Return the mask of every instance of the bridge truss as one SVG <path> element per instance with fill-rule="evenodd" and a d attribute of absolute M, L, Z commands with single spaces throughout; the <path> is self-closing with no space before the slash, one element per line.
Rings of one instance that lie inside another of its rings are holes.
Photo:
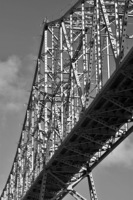
<path fill-rule="evenodd" d="M 133 68 L 132 64 L 133 48 L 127 55 L 127 42 L 132 40 L 133 6 L 132 1 L 126 0 L 80 0 L 60 18 L 52 22 L 44 21 L 40 45 L 32 87 L 20 138 L 18 146 L 11 170 L 8 179 L 1 195 L 1 200 L 19 200 L 21 199 L 26 200 L 30 199 L 35 200 L 49 200 L 62 199 L 65 195 L 69 193 L 76 199 L 85 199 L 73 189 L 80 181 L 87 176 L 88 180 L 91 200 L 96 200 L 97 196 L 91 172 L 101 161 L 133 131 L 132 123 L 133 103 Z"/>

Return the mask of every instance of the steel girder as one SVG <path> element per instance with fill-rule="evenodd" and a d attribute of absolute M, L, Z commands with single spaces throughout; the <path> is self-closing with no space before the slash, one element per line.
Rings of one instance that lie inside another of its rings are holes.
<path fill-rule="evenodd" d="M 89 163 L 91 170 L 132 132 L 133 83 L 132 56 L 133 48 L 123 61 L 122 61 L 126 54 L 126 41 L 131 40 L 133 34 L 131 29 L 133 5 L 131 1 L 127 0 L 123 1 L 117 0 L 113 1 L 99 0 L 79 0 L 72 8 L 59 19 L 51 22 L 44 21 L 40 45 L 32 87 L 20 138 L 17 150 L 9 176 L 6 184 L 1 195 L 2 200 L 22 199 L 24 200 L 33 199 L 37 200 L 42 199 L 62 199 L 68 192 L 67 187 L 73 183 L 87 176 L 86 172 L 86 163 Z"/>

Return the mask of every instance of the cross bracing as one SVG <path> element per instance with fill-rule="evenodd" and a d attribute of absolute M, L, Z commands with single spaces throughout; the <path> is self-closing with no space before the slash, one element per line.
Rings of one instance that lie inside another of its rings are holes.
<path fill-rule="evenodd" d="M 127 0 L 123 1 L 117 0 L 113 1 L 99 0 L 79 0 L 71 9 L 60 18 L 52 22 L 44 21 L 40 45 L 32 87 L 21 134 L 17 150 L 9 176 L 6 184 L 1 195 L 1 200 L 10 199 L 8 200 L 19 199 L 27 200 L 32 199 L 39 200 L 62 199 L 66 194 L 70 193 L 75 198 L 84 199 L 72 188 L 85 177 L 88 177 L 91 199 L 97 199 L 96 191 L 92 177 L 91 172 L 102 160 L 132 132 L 133 84 L 133 63 L 132 58 L 133 54 L 132 43 L 132 29 L 133 5 L 132 1 Z M 127 43 L 130 39 L 131 44 L 128 48 L 132 48 L 127 55 Z"/>

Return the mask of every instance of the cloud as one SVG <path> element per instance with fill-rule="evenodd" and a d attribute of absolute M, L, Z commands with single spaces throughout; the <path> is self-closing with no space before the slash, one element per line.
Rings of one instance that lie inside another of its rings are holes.
<path fill-rule="evenodd" d="M 27 102 L 27 91 L 26 93 L 27 88 L 29 85 L 29 79 L 30 81 L 32 77 L 31 68 L 31 60 L 27 58 L 22 60 L 17 56 L 12 56 L 7 59 L 8 60 L 2 61 L 0 59 L 0 100 L 1 98 L 0 105 L 0 110 L 7 111 L 20 111 L 22 108 L 25 101 Z M 31 72 L 31 77 L 30 75 Z"/>
<path fill-rule="evenodd" d="M 3 91 L 7 85 L 14 82 L 15 80 L 16 82 L 17 74 L 17 73 L 21 64 L 21 62 L 18 57 L 14 56 L 10 57 L 7 61 L 0 61 L 0 72 L 1 70 L 0 77 L 0 91 Z"/>
<path fill-rule="evenodd" d="M 133 164 L 133 136 L 129 136 L 126 140 L 121 143 L 110 155 L 106 158 L 105 159 L 102 163 L 104 167 L 119 166 L 125 167 L 128 168 L 132 168 Z"/>

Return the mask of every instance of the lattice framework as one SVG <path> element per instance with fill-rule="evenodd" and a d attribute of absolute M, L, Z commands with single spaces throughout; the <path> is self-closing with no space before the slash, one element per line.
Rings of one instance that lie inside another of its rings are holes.
<path fill-rule="evenodd" d="M 113 72 L 118 67 L 126 53 L 126 43 L 129 39 L 132 40 L 132 31 L 131 27 L 133 6 L 132 2 L 128 0 L 124 1 L 117 0 L 113 1 L 99 0 L 80 0 L 63 16 L 59 19 L 51 22 L 44 21 L 40 47 L 37 59 L 36 68 L 28 105 L 27 108 L 20 139 L 16 154 L 9 177 L 1 196 L 2 200 L 7 199 L 22 199 L 31 186 L 42 171 L 55 153 L 64 140 L 71 131 L 82 118 L 84 112 L 93 101 Z M 115 139 L 112 137 L 106 144 L 99 141 L 95 142 L 103 147 L 104 152 L 111 148 L 110 144 L 116 140 L 128 130 L 125 124 L 119 131 L 112 125 L 111 129 L 116 131 Z M 47 172 L 43 176 L 44 181 L 44 185 L 42 185 L 40 199 L 42 200 L 45 193 L 45 184 Z M 96 114 L 90 116 L 90 118 L 106 126 L 108 125 L 97 117 Z M 124 106 L 115 100 L 110 98 L 113 103 L 124 109 Z M 79 155 L 83 153 L 73 147 L 71 147 L 72 152 L 78 151 Z M 93 141 L 91 136 L 81 135 L 88 140 Z M 68 162 L 66 157 L 62 162 Z M 110 99 L 106 94 L 105 99 Z M 102 155 L 102 152 L 97 152 L 98 154 Z M 132 110 L 126 109 L 132 113 Z M 88 154 L 88 160 L 91 158 Z M 38 196 L 34 198 L 39 199 Z"/>

